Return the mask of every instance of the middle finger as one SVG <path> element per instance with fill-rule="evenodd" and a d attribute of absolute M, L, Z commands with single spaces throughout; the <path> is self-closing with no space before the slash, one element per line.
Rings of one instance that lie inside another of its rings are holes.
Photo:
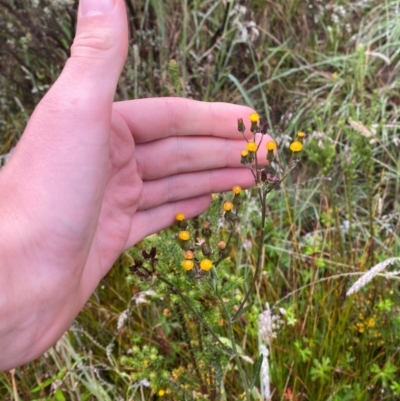
<path fill-rule="evenodd" d="M 143 144 L 136 145 L 136 157 L 139 174 L 143 180 L 151 180 L 163 178 L 172 175 L 214 169 L 218 169 L 230 167 L 241 167 L 241 159 L 240 152 L 246 148 L 246 141 L 242 138 L 237 140 L 209 137 L 171 137 Z M 268 135 L 265 135 L 261 144 L 258 153 L 260 164 L 264 164 L 266 151 L 263 145 L 271 139 Z"/>

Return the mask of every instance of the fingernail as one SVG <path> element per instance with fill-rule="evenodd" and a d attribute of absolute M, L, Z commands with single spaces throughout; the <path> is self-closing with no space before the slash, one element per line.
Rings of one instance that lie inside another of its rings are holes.
<path fill-rule="evenodd" d="M 86 16 L 101 15 L 110 13 L 113 9 L 115 4 L 115 0 L 82 0 L 80 1 L 81 9 L 81 14 L 82 16 Z"/>

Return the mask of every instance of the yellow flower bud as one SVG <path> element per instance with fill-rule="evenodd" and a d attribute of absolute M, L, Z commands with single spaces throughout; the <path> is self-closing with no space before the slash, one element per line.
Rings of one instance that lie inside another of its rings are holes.
<path fill-rule="evenodd" d="M 179 239 L 184 240 L 182 241 L 186 241 L 189 240 L 190 236 L 190 233 L 187 231 L 180 231 L 178 235 Z"/>
<path fill-rule="evenodd" d="M 236 195 L 239 195 L 241 193 L 242 189 L 240 186 L 236 185 L 232 188 L 232 192 Z"/>
<path fill-rule="evenodd" d="M 251 113 L 249 117 L 249 118 L 252 123 L 256 123 L 258 122 L 260 117 L 259 117 L 258 113 L 254 113 L 256 112 L 252 113 Z"/>
<path fill-rule="evenodd" d="M 300 152 L 302 150 L 303 146 L 299 141 L 294 141 L 290 146 L 290 150 L 295 153 Z"/>
<path fill-rule="evenodd" d="M 225 202 L 223 206 L 223 208 L 225 211 L 229 211 L 233 209 L 234 206 L 232 202 Z"/>
<path fill-rule="evenodd" d="M 185 219 L 185 215 L 183 213 L 179 212 L 180 213 L 177 213 L 175 217 L 177 221 L 183 221 Z"/>
<path fill-rule="evenodd" d="M 246 146 L 247 150 L 250 152 L 256 152 L 257 148 L 257 144 L 253 142 L 248 142 Z"/>
<path fill-rule="evenodd" d="M 182 263 L 182 267 L 187 271 L 188 271 L 192 270 L 194 266 L 194 262 L 191 260 L 184 260 Z"/>
<path fill-rule="evenodd" d="M 205 259 L 200 262 L 200 268 L 203 270 L 207 271 L 211 269 L 212 268 L 212 264 L 211 260 L 207 259 Z"/>
<path fill-rule="evenodd" d="M 266 145 L 266 149 L 269 151 L 273 151 L 276 150 L 277 146 L 275 142 L 273 141 L 269 141 Z"/>

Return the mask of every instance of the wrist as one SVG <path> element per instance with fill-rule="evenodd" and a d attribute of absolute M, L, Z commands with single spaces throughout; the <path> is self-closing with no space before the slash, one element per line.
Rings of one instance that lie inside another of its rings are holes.
<path fill-rule="evenodd" d="M 31 220 L 25 202 L 21 202 L 16 186 L 11 180 L 4 169 L 0 174 L 0 190 L 2 194 L 0 201 L 0 219 L 1 223 L 0 240 L 0 371 L 5 370 L 27 363 L 44 353 L 63 333 L 70 325 L 79 309 L 73 305 L 77 301 L 70 294 L 76 294 L 78 286 L 78 279 L 73 283 L 53 270 L 51 265 L 47 264 L 45 260 L 40 257 L 46 246 L 40 227 Z"/>

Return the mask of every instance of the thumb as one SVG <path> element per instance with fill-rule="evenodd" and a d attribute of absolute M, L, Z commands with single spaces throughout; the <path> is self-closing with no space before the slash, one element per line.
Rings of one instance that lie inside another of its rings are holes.
<path fill-rule="evenodd" d="M 82 149 L 82 142 L 92 145 L 105 144 L 108 140 L 111 122 L 112 103 L 120 73 L 127 55 L 128 39 L 127 17 L 123 0 L 80 0 L 76 35 L 71 50 L 71 56 L 67 61 L 62 73 L 43 98 L 35 110 L 16 150 L 14 160 L 19 154 L 21 163 L 28 158 L 30 164 L 42 169 L 60 161 L 65 155 L 70 163 L 82 163 L 84 159 L 90 157 L 87 153 L 88 149 Z M 43 171 L 31 171 L 40 175 Z M 99 156 L 92 153 L 91 158 Z M 83 150 L 80 154 L 77 149 Z"/>
<path fill-rule="evenodd" d="M 16 182 L 23 180 L 26 186 L 34 193 L 38 191 L 48 197 L 47 202 L 52 205 L 45 207 L 54 209 L 54 205 L 65 206 L 65 194 L 91 198 L 94 194 L 99 199 L 98 193 L 86 194 L 94 188 L 103 188 L 105 172 L 109 166 L 104 163 L 109 155 L 108 144 L 110 133 L 112 104 L 119 76 L 127 55 L 128 33 L 124 0 L 80 0 L 78 14 L 77 32 L 71 50 L 71 55 L 59 77 L 35 109 L 8 165 L 10 173 L 14 174 Z M 82 182 L 92 184 L 83 190 L 75 190 L 82 187 Z M 52 185 L 57 187 L 57 191 L 49 191 Z"/>
<path fill-rule="evenodd" d="M 44 102 L 50 102 L 52 109 L 59 109 L 65 118 L 70 109 L 75 120 L 79 109 L 82 117 L 98 120 L 110 116 L 112 103 L 119 77 L 127 55 L 128 41 L 127 19 L 123 0 L 80 0 L 78 12 L 78 19 L 76 35 L 71 50 L 71 56 L 68 60 L 60 76 L 46 96 Z"/>

